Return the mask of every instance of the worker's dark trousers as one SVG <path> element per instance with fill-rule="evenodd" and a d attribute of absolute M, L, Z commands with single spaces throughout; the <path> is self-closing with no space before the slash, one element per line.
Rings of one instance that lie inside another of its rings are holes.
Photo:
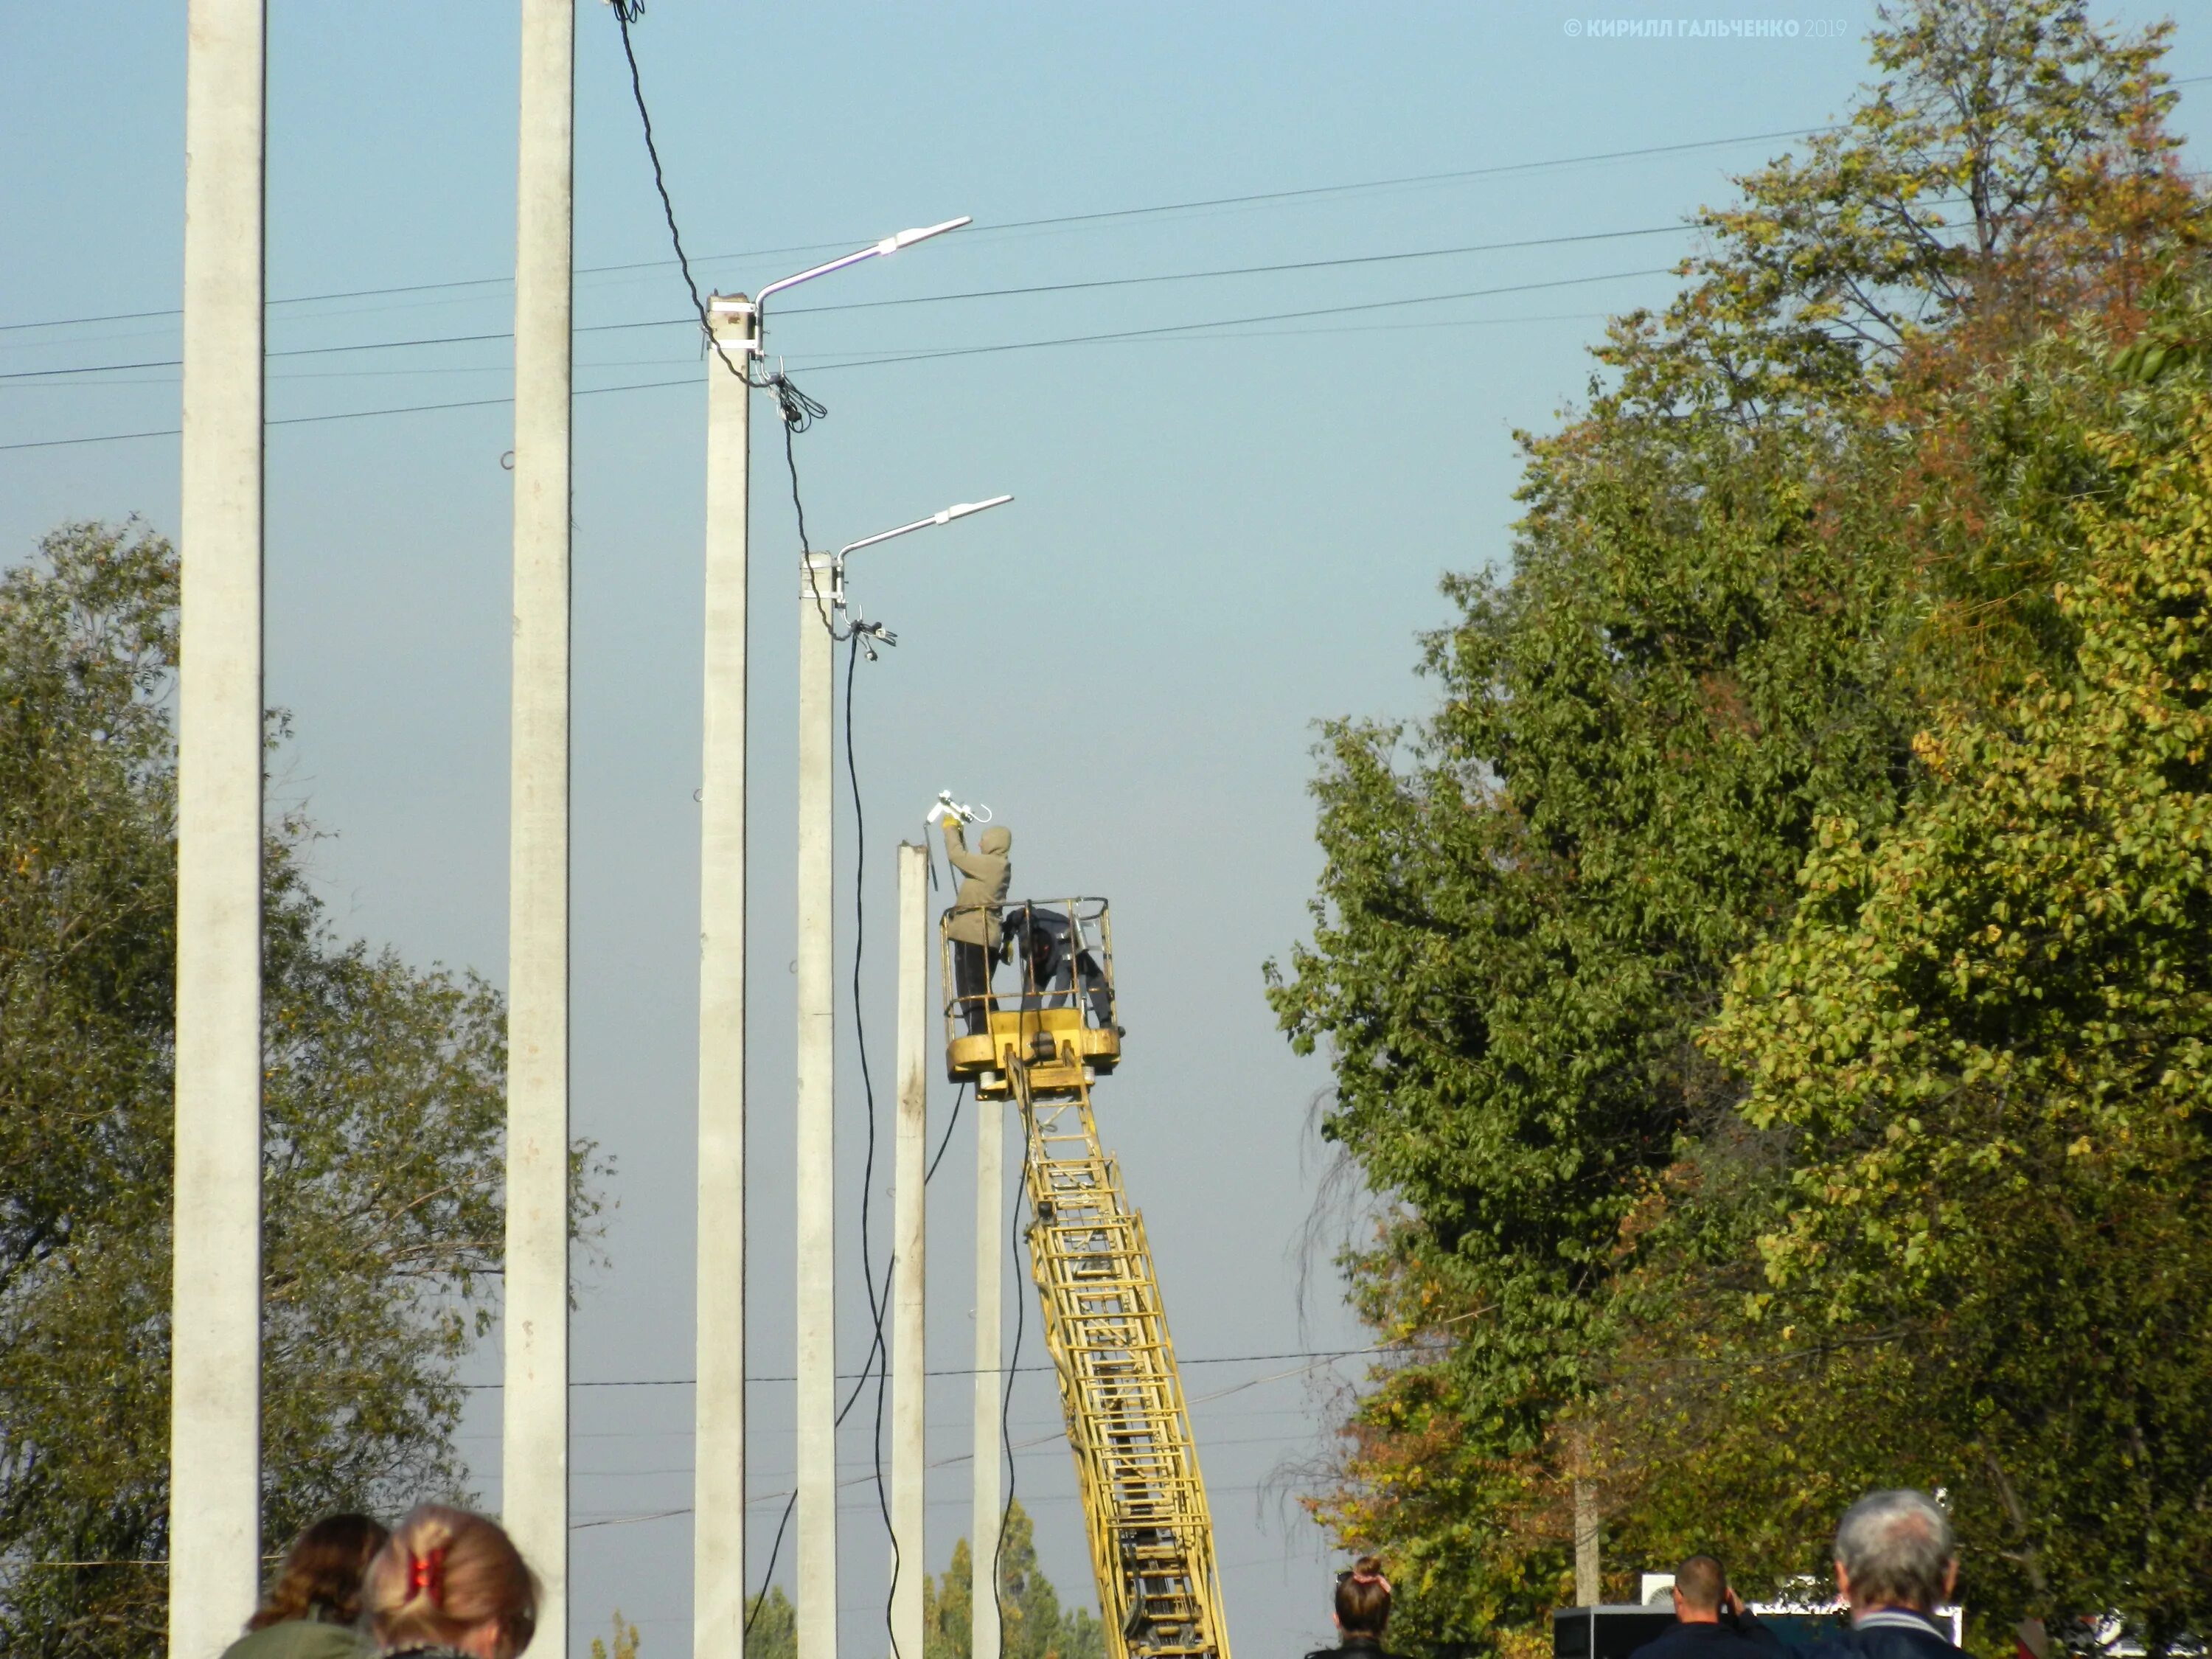
<path fill-rule="evenodd" d="M 951 945 L 956 998 L 969 1036 L 988 1036 L 991 966 L 991 958 L 985 947 L 957 939 Z"/>

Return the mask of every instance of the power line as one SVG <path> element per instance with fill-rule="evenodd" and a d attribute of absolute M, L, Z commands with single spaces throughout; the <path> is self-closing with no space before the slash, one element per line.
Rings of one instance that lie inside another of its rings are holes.
<path fill-rule="evenodd" d="M 1384 301 L 1343 304 L 1230 319 L 963 348 L 952 348 L 815 366 L 814 373 L 1120 340 L 1128 340 L 1186 332 L 1191 330 L 1233 327 L 1249 324 L 1346 315 L 1372 311 L 1671 274 L 1665 267 Z"/>
<path fill-rule="evenodd" d="M 1471 168 L 1128 207 L 975 225 L 969 240 L 988 234 L 1103 223 L 1184 212 L 1343 195 L 1698 151 L 1773 139 L 1817 136 L 1832 127 L 1789 129 Z M 269 302 L 272 305 L 295 305 L 510 283 L 511 275 L 379 287 L 290 296 Z M 180 307 L 163 308 L 0 324 L 0 333 L 181 315 Z M 701 263 L 819 251 L 845 245 L 842 240 L 703 257 Z M 665 268 L 672 261 L 665 259 L 578 268 L 578 276 Z"/>
<path fill-rule="evenodd" d="M 1103 223 L 1218 208 L 1244 206 L 1449 182 L 1705 150 L 1779 138 L 1814 137 L 1838 129 L 1827 125 L 1436 173 L 1132 207 L 975 225 L 966 240 L 973 241 L 1000 234 Z M 511 274 L 473 279 L 451 279 L 286 296 L 268 302 L 273 307 L 496 286 L 512 283 Z M 0 333 L 179 316 L 180 307 L 167 307 L 0 324 Z M 852 237 L 702 256 L 698 263 L 708 264 L 781 254 L 804 254 L 838 248 L 868 239 Z M 673 261 L 657 259 L 577 267 L 577 276 L 623 274 L 667 268 Z M 2171 77 L 2167 84 L 2177 87 L 2212 81 L 2210 74 Z"/>
<path fill-rule="evenodd" d="M 1255 276 L 1291 274 L 1669 234 L 1692 234 L 1702 228 L 1692 221 L 1674 224 L 1423 249 L 994 289 L 974 289 L 874 301 L 838 301 L 781 310 L 780 316 L 797 316 L 848 311 L 1012 298 Z M 510 340 L 511 330 L 277 349 L 264 354 L 270 359 Z M 181 367 L 180 358 L 0 372 L 0 382 L 54 379 L 64 376 Z M 694 325 L 695 316 L 585 325 L 571 331 L 577 335 Z M 1930 208 L 1962 204 L 1966 198 L 1942 198 L 1927 203 Z"/>
<path fill-rule="evenodd" d="M 1724 147 L 1782 137 L 1810 136 L 1830 129 L 1816 126 L 1445 172 L 1140 206 L 975 225 L 968 240 L 992 234 L 1106 222 L 1219 207 L 1239 206 L 1480 178 Z M 476 279 L 458 279 L 289 296 L 269 302 L 272 307 L 502 284 L 513 282 L 510 275 Z M 179 307 L 0 324 L 0 333 L 181 315 Z M 854 238 L 702 257 L 702 264 L 781 253 L 812 252 L 871 239 Z M 660 259 L 577 268 L 577 276 L 665 268 L 673 261 Z"/>
<path fill-rule="evenodd" d="M 1443 303 L 1462 299 L 1534 291 L 1668 273 L 1663 268 L 1566 279 L 1234 318 L 1207 319 L 1146 328 L 965 347 L 817 365 L 814 373 L 1063 346 L 1160 337 L 1194 331 L 1296 319 L 1343 315 L 1389 308 Z M 511 395 L 268 420 L 264 425 L 274 427 L 509 404 Z M 181 428 L 173 428 L 0 444 L 0 453 L 179 435 Z M 696 377 L 577 390 L 574 397 L 699 386 Z"/>
<path fill-rule="evenodd" d="M 777 313 L 781 318 L 823 313 L 1044 295 L 1211 279 L 1303 272 L 1657 235 L 1686 234 L 1699 228 L 1692 223 L 1680 223 L 1634 229 L 1571 234 L 1437 248 L 1083 281 L 782 308 Z"/>
<path fill-rule="evenodd" d="M 993 234 L 1120 222 L 1135 218 L 1465 180 L 1704 150 L 1780 138 L 1814 137 L 1838 130 L 1832 124 L 1481 167 L 1208 198 L 975 225 L 968 240 L 977 240 Z M 289 306 L 503 285 L 513 282 L 511 274 L 473 279 L 451 279 L 286 296 L 269 301 L 270 306 Z M 0 333 L 180 316 L 179 307 L 0 324 Z M 704 256 L 698 263 L 706 264 L 781 254 L 805 254 L 841 247 L 867 239 L 854 237 Z M 577 267 L 574 276 L 615 275 L 666 268 L 673 261 L 657 259 Z M 2166 84 L 2178 87 L 2212 82 L 2212 74 L 2171 77 Z"/>
<path fill-rule="evenodd" d="M 841 301 L 780 310 L 787 317 L 847 311 L 990 300 L 1266 275 L 1291 274 L 1668 234 L 1692 234 L 1702 227 L 1684 221 L 1676 224 L 1433 248 L 994 289 L 975 289 L 875 301 Z M 270 359 L 511 340 L 511 331 L 488 331 L 278 349 L 264 354 Z M 180 358 L 0 372 L 0 382 L 181 367 Z M 571 331 L 578 335 L 695 325 L 696 317 L 679 317 L 585 325 Z M 1954 204 L 1965 198 L 1931 200 L 1929 207 Z"/>
<path fill-rule="evenodd" d="M 1454 246 L 975 290 L 873 301 L 842 301 L 781 310 L 777 315 L 786 317 L 846 311 L 979 301 L 1375 265 L 1692 232 L 1696 225 L 1680 223 L 1635 229 L 1580 234 Z M 283 349 L 266 353 L 268 359 L 510 340 L 512 331 L 495 331 L 345 344 Z M 0 382 L 86 374 L 181 367 L 180 358 L 0 372 Z M 695 316 L 582 326 L 573 331 L 579 335 L 695 325 Z"/>
<path fill-rule="evenodd" d="M 1324 1362 L 1341 1358 L 1418 1351 L 1413 1345 L 1382 1345 L 1345 1350 L 1294 1351 L 1202 1357 L 1178 1357 L 1178 1364 L 1183 1367 L 1291 1360 Z M 570 1382 L 570 1389 L 691 1387 L 696 1381 L 691 1377 L 581 1380 Z M 975 1367 L 950 1367 L 926 1370 L 927 1377 L 970 1376 L 979 1374 Z M 1045 1374 L 1054 1371 L 1050 1363 L 999 1368 L 1002 1370 Z M 749 1383 L 788 1383 L 797 1381 L 793 1375 L 749 1376 Z M 460 1384 L 469 1391 L 486 1392 L 503 1389 L 503 1382 Z M 873 1375 L 872 1365 L 860 1373 L 838 1373 L 838 1381 L 861 1381 Z"/>

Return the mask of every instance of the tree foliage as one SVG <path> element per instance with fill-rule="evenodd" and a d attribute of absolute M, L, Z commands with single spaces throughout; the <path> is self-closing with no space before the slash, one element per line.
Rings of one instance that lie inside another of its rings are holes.
<path fill-rule="evenodd" d="M 0 576 L 0 1648 L 11 1655 L 137 1656 L 162 1649 L 166 1595 L 174 879 L 174 755 L 168 701 L 176 677 L 176 561 L 168 544 L 149 532 L 83 523 L 46 537 L 37 559 Z M 459 1495 L 465 1474 L 450 1438 L 461 1404 L 452 1363 L 485 1328 L 503 1229 L 504 1012 L 498 995 L 475 975 L 411 969 L 395 955 L 334 939 L 302 874 L 309 826 L 293 819 L 273 825 L 265 845 L 264 1534 L 278 1540 L 333 1508 L 394 1511 L 424 1496 Z M 579 1151 L 579 1220 L 592 1212 Z"/>
<path fill-rule="evenodd" d="M 2212 1337 L 2212 1221 L 2201 1201 L 2212 1158 L 2212 404 L 2198 398 L 2181 441 L 2162 453 L 2125 434 L 2100 441 L 2124 483 L 2117 500 L 2088 507 L 2089 572 L 2057 600 L 2081 631 L 2076 674 L 2033 681 L 1995 722 L 1947 710 L 1919 740 L 1930 784 L 1887 835 L 1869 840 L 1846 819 L 1829 822 L 1802 877 L 1806 896 L 1790 928 L 1744 958 L 1706 1044 L 1752 1084 L 1742 1115 L 1755 1129 L 1784 1128 L 1794 1142 L 1787 1204 L 1754 1240 L 1771 1289 L 1753 1293 L 1750 1313 L 1771 1316 L 1767 1295 L 1814 1328 L 1925 1334 L 1914 1348 L 1963 1365 L 1964 1415 L 1932 1426 L 1991 1563 L 1978 1570 L 1984 1592 L 2061 1612 L 2112 1607 L 2154 1648 L 2207 1626 L 2212 1596 L 2212 1382 L 2199 1361 Z"/>
<path fill-rule="evenodd" d="M 1062 1608 L 1057 1590 L 1038 1566 L 1032 1519 L 1017 1499 L 1009 1503 L 999 1556 L 1003 1652 L 1008 1659 L 1103 1659 L 1103 1634 L 1096 1617 L 1084 1607 Z M 924 1659 L 968 1659 L 971 1652 L 974 1582 L 973 1554 L 968 1540 L 957 1540 L 945 1572 L 924 1581 Z"/>
<path fill-rule="evenodd" d="M 1403 1595 L 1393 1643 L 1416 1648 L 1526 1632 L 1570 1592 L 1570 1482 L 1600 1483 L 1618 1595 L 1634 1561 L 1716 1547 L 1754 1585 L 1819 1571 L 1835 1514 L 1866 1485 L 1909 1480 L 1952 1491 L 1970 1546 L 1969 1591 L 1992 1622 L 2121 1607 L 2154 1643 L 2203 1615 L 2179 1587 L 2211 1532 L 2185 1338 L 2212 1290 L 2179 1199 L 2199 1172 L 2172 1135 L 2129 1143 L 2160 1170 L 2028 1141 L 1989 1104 L 1949 1117 L 1879 1092 L 1843 1095 L 1863 1064 L 1803 1047 L 1785 1100 L 1759 1068 L 1805 1044 L 1850 1042 L 1839 952 L 1861 967 L 1906 942 L 1845 944 L 1887 848 L 1966 833 L 1968 783 L 2055 698 L 2080 712 L 2122 626 L 2105 594 L 2155 544 L 2183 565 L 2191 485 L 2154 458 L 2190 453 L 2203 399 L 2203 203 L 2173 169 L 2157 31 L 2121 39 L 2068 0 L 1984 0 L 1887 11 L 1871 45 L 1881 78 L 1844 125 L 1743 180 L 1673 307 L 1615 325 L 1588 413 L 1528 448 L 1510 573 L 1447 579 L 1459 620 L 1424 647 L 1440 707 L 1417 726 L 1331 723 L 1316 789 L 1325 863 L 1310 941 L 1270 975 L 1270 998 L 1294 1045 L 1328 1049 L 1336 1086 L 1324 1123 L 1379 1200 L 1375 1240 L 1346 1259 L 1356 1305 L 1411 1357 L 1376 1372 L 1348 1424 L 1339 1479 L 1316 1505 L 1345 1544 L 1385 1553 Z M 1961 853 L 1912 891 L 1963 942 L 2057 868 L 2038 865 L 2018 892 Z M 1975 1030 L 2017 1111 L 2030 1034 L 2025 988 L 2009 1021 Z M 2080 995 L 2039 1003 L 2044 1042 L 2091 1028 L 2110 985 L 2087 967 Z M 2149 997 L 2130 1027 L 2144 1054 L 2195 1038 L 2180 1004 Z M 2105 919 L 2115 955 L 2170 960 L 2144 910 Z M 2119 819 L 2054 834 L 2087 869 Z M 1989 1176 L 1947 1221 L 1923 1207 L 1972 1170 Z M 1923 1233 L 1962 1252 L 1942 1278 L 1926 1239 L 1905 1272 L 1889 1254 Z M 2066 1357 L 2118 1321 L 2134 1333 L 2081 1368 Z M 2097 1476 L 2063 1493 L 2060 1475 L 2096 1441 Z M 2172 799 L 2126 835 L 2178 835 Z M 1756 989 L 1819 972 L 1792 1000 Z M 2107 1080 L 2141 1108 L 2139 1070 Z M 2132 1202 L 2145 1181 L 2174 1202 Z"/>

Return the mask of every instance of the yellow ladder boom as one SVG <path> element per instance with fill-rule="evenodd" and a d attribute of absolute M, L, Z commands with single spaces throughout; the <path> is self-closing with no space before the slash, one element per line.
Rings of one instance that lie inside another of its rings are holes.
<path fill-rule="evenodd" d="M 1016 1060 L 1010 1075 L 1027 1136 L 1026 1185 L 1034 1216 L 1028 1232 L 1031 1263 L 1073 1451 L 1111 1659 L 1165 1659 L 1169 1656 L 1228 1656 L 1211 1520 L 1179 1375 L 1141 1215 L 1126 1204 L 1117 1164 L 1102 1152 L 1086 1085 L 1047 1099 L 1031 1096 L 1024 1064 Z"/>
<path fill-rule="evenodd" d="M 1102 1150 L 1091 1103 L 1094 1076 L 1118 1063 L 1121 1031 L 1113 1017 L 1110 939 L 1103 900 L 1073 900 L 1051 909 L 1030 902 L 1004 909 L 1022 972 L 1016 995 L 947 997 L 948 1070 L 988 1098 L 1012 1099 L 1023 1121 L 1030 1265 L 1063 1403 L 1110 1659 L 1230 1659 L 1212 1529 L 1186 1403 L 1141 1214 L 1127 1203 L 1117 1164 Z M 1059 930 L 1048 946 L 1040 915 Z"/>

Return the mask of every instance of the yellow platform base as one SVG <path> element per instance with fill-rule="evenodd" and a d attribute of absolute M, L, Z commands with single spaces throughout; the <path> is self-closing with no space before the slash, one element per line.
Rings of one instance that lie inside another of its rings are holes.
<path fill-rule="evenodd" d="M 1043 1095 L 1078 1087 L 1085 1081 L 1086 1070 L 1094 1075 L 1110 1073 L 1121 1057 L 1121 1038 L 1117 1030 L 1086 1027 L 1081 1008 L 1063 1007 L 1032 1010 L 997 1010 L 991 1012 L 989 1034 L 955 1036 L 947 1044 L 947 1074 L 950 1081 L 975 1083 L 981 1098 L 1006 1097 L 1011 1060 L 1017 1058 L 1027 1066 L 1032 1091 Z"/>

